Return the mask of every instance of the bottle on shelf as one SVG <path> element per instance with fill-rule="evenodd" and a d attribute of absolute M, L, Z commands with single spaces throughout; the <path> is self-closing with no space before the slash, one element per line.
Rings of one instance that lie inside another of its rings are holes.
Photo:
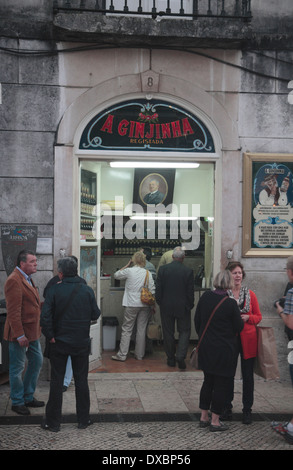
<path fill-rule="evenodd" d="M 290 172 L 288 172 L 287 177 L 286 175 L 282 182 L 280 189 L 281 192 L 287 192 L 289 186 L 290 180 Z"/>
<path fill-rule="evenodd" d="M 93 209 L 96 204 L 96 198 L 93 192 L 90 192 L 89 188 L 84 185 L 82 182 L 81 187 L 81 193 L 80 197 L 81 207 L 81 211 L 82 213 L 92 215 Z"/>

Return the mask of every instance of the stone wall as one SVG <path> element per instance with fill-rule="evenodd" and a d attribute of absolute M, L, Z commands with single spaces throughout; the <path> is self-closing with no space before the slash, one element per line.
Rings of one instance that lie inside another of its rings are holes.
<path fill-rule="evenodd" d="M 40 238 L 52 239 L 52 252 L 38 254 L 38 271 L 35 278 L 41 292 L 53 273 L 54 257 L 54 213 L 66 211 L 66 201 L 54 195 L 63 193 L 54 181 L 55 154 L 62 162 L 71 158 L 69 153 L 63 153 L 62 143 L 58 142 L 56 153 L 54 148 L 60 123 L 66 112 L 70 112 L 88 92 L 88 114 L 97 87 L 114 96 L 133 86 L 140 87 L 140 74 L 150 69 L 160 76 L 160 87 L 171 96 L 189 96 L 192 103 L 205 111 L 221 131 L 225 144 L 222 150 L 221 190 L 222 206 L 220 217 L 222 226 L 219 264 L 225 266 L 227 250 L 232 249 L 234 258 L 242 258 L 242 182 L 243 152 L 292 153 L 293 118 L 292 109 L 288 103 L 288 83 L 293 77 L 291 38 L 288 33 L 292 18 L 292 1 L 287 0 L 278 5 L 272 0 L 260 0 L 252 2 L 254 16 L 247 39 L 254 39 L 245 43 L 245 50 L 235 46 L 235 42 L 226 42 L 225 49 L 203 49 L 174 51 L 171 46 L 168 51 L 140 49 L 87 50 L 73 53 L 57 53 L 57 49 L 63 49 L 86 44 L 70 43 L 56 44 L 57 31 L 53 24 L 52 1 L 26 0 L 25 5 L 19 0 L 2 0 L 0 8 L 1 47 L 0 52 L 1 65 L 0 72 L 1 94 L 0 114 L 1 164 L 0 189 L 1 198 L 0 223 L 37 224 Z M 273 307 L 273 301 L 282 294 L 287 281 L 284 258 L 244 258 L 243 262 L 247 273 L 247 285 L 256 292 L 266 324 L 274 327 L 278 345 L 282 378 L 289 380 L 286 360 L 287 344 L 283 326 Z M 0 256 L 0 299 L 3 295 L 6 273 Z M 71 237 L 71 227 L 65 226 L 64 239 Z M 208 36 L 211 25 L 206 24 L 206 29 L 199 32 Z M 163 29 L 162 23 L 153 27 L 155 32 Z M 58 244 L 62 243 L 62 233 L 58 232 Z M 72 131 L 73 135 L 79 123 L 78 118 Z M 221 122 L 219 109 L 226 118 Z M 87 36 L 87 43 L 90 47 L 91 36 Z M 76 40 L 71 30 L 71 41 Z M 68 183 L 68 174 L 62 181 Z M 127 88 L 128 76 L 131 80 Z"/>
<path fill-rule="evenodd" d="M 0 50 L 1 64 L 0 76 L 2 104 L 0 106 L 1 171 L 0 186 L 1 197 L 0 216 L 0 224 L 38 224 L 38 237 L 52 239 L 53 235 L 54 213 L 54 200 L 53 196 L 54 182 L 54 147 L 55 135 L 60 117 L 59 112 L 58 59 L 56 55 L 34 55 L 17 54 L 9 51 L 20 50 L 30 51 L 50 50 L 51 46 L 46 42 L 35 40 L 27 40 L 5 39 L 1 38 L 0 43 L 5 50 Z M 51 276 L 53 263 L 52 252 L 39 254 L 38 271 L 36 279 L 41 294 L 45 284 Z M 1 255 L 0 264 L 0 298 L 3 298 L 3 287 L 6 276 Z"/>

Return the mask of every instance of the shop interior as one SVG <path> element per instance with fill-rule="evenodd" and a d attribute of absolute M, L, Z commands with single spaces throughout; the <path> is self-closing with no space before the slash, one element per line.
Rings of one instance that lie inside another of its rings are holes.
<path fill-rule="evenodd" d="M 122 168 L 114 166 L 108 161 L 82 160 L 80 164 L 80 274 L 94 290 L 102 312 L 102 321 L 112 318 L 117 319 L 115 327 L 115 339 L 105 339 L 101 328 L 101 336 L 102 366 L 97 370 L 103 372 L 116 372 L 171 371 L 167 365 L 162 340 L 148 341 L 144 360 L 138 361 L 130 354 L 126 362 L 121 363 L 111 360 L 111 356 L 118 349 L 123 318 L 122 300 L 124 291 L 123 282 L 117 283 L 114 278 L 115 271 L 126 265 L 132 255 L 142 247 L 150 247 L 152 255 L 151 261 L 157 270 L 163 253 L 181 244 L 186 245 L 186 255 L 184 263 L 193 269 L 195 280 L 195 306 L 204 289 L 210 288 L 213 271 L 214 181 L 214 164 L 207 162 L 197 164 L 194 168 L 184 167 L 178 162 L 174 168 L 156 167 L 154 162 L 152 168 L 136 168 L 134 164 Z M 144 195 L 149 189 L 150 180 L 157 177 L 159 187 L 165 198 L 153 214 L 153 208 L 144 203 Z M 194 308 L 191 313 L 192 328 L 190 342 L 190 351 L 198 338 L 193 326 Z M 155 322 L 160 324 L 159 305 L 156 306 Z"/>

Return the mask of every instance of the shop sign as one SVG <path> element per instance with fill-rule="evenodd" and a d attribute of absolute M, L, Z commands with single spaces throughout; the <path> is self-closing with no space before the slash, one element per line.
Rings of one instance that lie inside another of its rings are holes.
<path fill-rule="evenodd" d="M 10 275 L 16 266 L 17 257 L 19 252 L 23 250 L 28 250 L 36 252 L 37 240 L 37 236 L 38 230 L 37 226 L 17 225 L 12 225 L 9 224 L 1 226 L 1 237 L 2 253 L 4 265 L 7 275 Z"/>
<path fill-rule="evenodd" d="M 244 154 L 244 186 L 243 190 L 244 198 L 244 215 L 243 226 L 244 230 L 243 237 L 244 256 L 288 256 L 292 254 L 293 242 L 293 160 L 292 155 L 272 154 Z"/>
<path fill-rule="evenodd" d="M 205 124 L 198 118 L 179 106 L 165 101 L 139 99 L 118 104 L 105 110 L 92 118 L 85 128 L 80 139 L 79 150 L 114 150 L 177 151 L 209 153 L 214 153 L 215 149 L 212 136 Z"/>

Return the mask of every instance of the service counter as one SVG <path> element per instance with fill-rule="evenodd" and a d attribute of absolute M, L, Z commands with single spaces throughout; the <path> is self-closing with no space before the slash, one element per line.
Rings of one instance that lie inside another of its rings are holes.
<path fill-rule="evenodd" d="M 103 295 L 103 316 L 112 317 L 117 317 L 119 324 L 117 327 L 117 341 L 119 341 L 121 334 L 121 328 L 123 320 L 123 308 L 122 303 L 124 292 L 124 286 L 116 287 L 112 285 L 112 281 L 111 277 L 101 277 L 101 295 Z M 191 312 L 191 335 L 190 339 L 193 340 L 197 339 L 198 337 L 195 331 L 194 324 L 194 315 L 196 306 L 200 296 L 206 289 L 199 288 L 195 288 L 194 297 L 194 307 Z M 156 305 L 156 311 L 155 318 L 158 323 L 160 323 L 160 309 L 158 305 Z"/>

